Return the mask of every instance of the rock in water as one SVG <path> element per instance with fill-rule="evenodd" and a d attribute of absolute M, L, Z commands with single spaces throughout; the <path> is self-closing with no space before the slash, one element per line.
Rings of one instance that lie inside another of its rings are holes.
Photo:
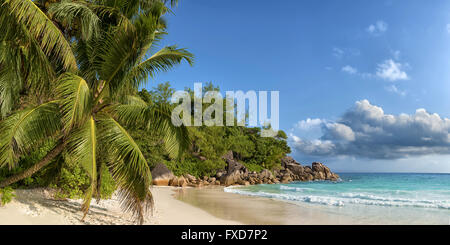
<path fill-rule="evenodd" d="M 169 170 L 165 164 L 159 163 L 153 168 L 153 169 L 151 172 L 153 181 L 153 185 L 162 186 L 168 186 L 170 181 L 175 177 L 173 173 Z"/>
<path fill-rule="evenodd" d="M 336 174 L 331 172 L 331 170 L 326 166 L 321 163 L 317 162 L 313 162 L 312 165 L 312 169 L 313 175 L 315 179 L 324 180 L 330 180 L 335 181 L 339 179 L 339 176 Z"/>

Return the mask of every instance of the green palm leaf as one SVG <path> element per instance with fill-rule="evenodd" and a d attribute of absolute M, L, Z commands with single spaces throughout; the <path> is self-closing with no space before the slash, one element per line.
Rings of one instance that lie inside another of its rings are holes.
<path fill-rule="evenodd" d="M 135 100 L 132 104 L 117 105 L 113 108 L 114 114 L 116 114 L 119 121 L 131 127 L 138 127 L 143 125 L 148 130 L 154 130 L 160 133 L 163 138 L 166 150 L 172 158 L 180 157 L 181 154 L 189 147 L 190 143 L 188 130 L 184 125 L 177 127 L 173 125 L 171 115 L 171 109 L 169 105 L 163 104 L 147 105 L 142 101 Z"/>
<path fill-rule="evenodd" d="M 99 142 L 107 148 L 110 157 L 110 161 L 108 165 L 115 180 L 119 188 L 119 194 L 122 198 L 122 205 L 125 211 L 131 211 L 135 216 L 141 225 L 144 221 L 144 217 L 146 212 L 153 207 L 153 199 L 149 189 L 151 182 L 151 174 L 146 160 L 136 143 L 124 128 L 114 119 L 106 115 L 98 116 Z"/>
<path fill-rule="evenodd" d="M 55 26 L 50 18 L 36 6 L 32 0 L 5 0 L 2 5 L 8 7 L 10 12 L 13 13 L 18 23 L 22 23 L 26 25 L 28 29 L 36 39 L 40 41 L 41 47 L 49 57 L 52 54 L 56 55 L 66 70 L 77 69 L 76 61 L 69 42 L 66 39 L 60 30 Z"/>
<path fill-rule="evenodd" d="M 67 146 L 68 153 L 72 156 L 72 160 L 80 164 L 86 171 L 90 177 L 91 181 L 90 186 L 86 192 L 82 208 L 85 216 L 88 213 L 90 204 L 92 197 L 96 190 L 97 184 L 97 153 L 97 132 L 95 122 L 92 116 L 79 128 L 75 129 L 73 133 L 71 133 L 68 139 Z"/>
<path fill-rule="evenodd" d="M 99 32 L 100 24 L 100 19 L 93 10 L 91 10 L 87 4 L 83 2 L 75 2 L 63 1 L 59 3 L 51 4 L 48 10 L 50 14 L 53 14 L 55 18 L 61 23 L 62 23 L 69 28 L 71 28 L 75 22 L 80 23 L 81 27 L 80 29 L 81 33 L 81 37 L 85 40 L 91 39 L 91 36 L 98 36 Z"/>
<path fill-rule="evenodd" d="M 184 59 L 186 61 L 191 65 L 193 65 L 193 55 L 189 52 L 187 50 L 178 48 L 175 46 L 170 46 L 164 48 L 160 50 L 144 61 L 138 65 L 132 68 L 128 73 L 126 79 L 136 88 L 137 88 L 150 77 L 152 77 L 158 72 L 164 72 L 168 71 L 176 65 L 181 63 Z"/>
<path fill-rule="evenodd" d="M 54 72 L 51 63 L 37 41 L 22 23 L 17 23 L 15 18 L 12 13 L 7 12 L 8 9 L 0 5 L 0 25 L 8 29 L 2 29 L 2 35 L 0 35 L 0 113 L 3 117 L 15 108 L 19 100 L 19 94 L 23 89 L 27 89 L 29 93 L 34 95 L 42 100 L 48 95 L 50 85 L 54 78 Z"/>
<path fill-rule="evenodd" d="M 117 7 L 113 7 L 104 5 L 88 4 L 89 8 L 90 8 L 101 18 L 109 18 L 107 19 L 113 18 L 116 20 L 117 24 L 118 27 L 123 28 L 124 31 L 128 31 L 128 29 L 135 29 L 134 25 L 133 24 L 130 19 L 129 19 L 125 16 L 123 14 Z"/>
<path fill-rule="evenodd" d="M 33 108 L 22 110 L 8 117 L 0 123 L 0 167 L 7 165 L 10 169 L 14 167 L 17 161 L 19 156 L 34 148 L 39 147 L 39 142 L 55 135 L 60 130 L 61 124 L 58 108 L 58 101 L 51 101 Z"/>
<path fill-rule="evenodd" d="M 60 77 L 58 86 L 56 92 L 61 102 L 61 107 L 62 117 L 64 125 L 64 130 L 67 134 L 74 126 L 80 126 L 84 121 L 87 117 L 91 111 L 92 105 L 92 95 L 89 89 L 88 85 L 84 79 L 76 75 L 69 73 L 65 73 Z"/>

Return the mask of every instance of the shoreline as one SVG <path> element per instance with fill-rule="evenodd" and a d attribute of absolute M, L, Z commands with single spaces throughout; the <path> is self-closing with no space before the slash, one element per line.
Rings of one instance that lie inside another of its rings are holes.
<path fill-rule="evenodd" d="M 350 224 L 354 223 L 350 218 L 337 214 L 325 212 L 319 207 L 309 206 L 271 198 L 242 195 L 223 191 L 224 187 L 208 187 L 206 188 L 201 188 L 177 189 L 175 198 L 205 211 L 218 218 L 223 219 L 234 220 L 246 225 L 315 225 Z"/>
<path fill-rule="evenodd" d="M 325 205 L 278 199 L 269 197 L 257 196 L 251 196 L 243 194 L 224 192 L 222 187 L 210 187 L 206 188 L 194 188 L 177 191 L 176 198 L 208 212 L 218 218 L 232 220 L 248 225 L 446 225 L 450 224 L 450 217 L 445 210 L 426 208 L 350 204 L 342 206 L 330 205 Z M 238 186 L 231 188 L 240 188 Z"/>
<path fill-rule="evenodd" d="M 149 214 L 144 225 L 385 225 L 406 224 L 410 225 L 419 224 L 448 224 L 446 220 L 442 220 L 437 223 L 428 221 L 423 216 L 422 210 L 418 209 L 414 213 L 405 212 L 405 208 L 373 206 L 330 206 L 305 203 L 226 192 L 222 186 L 212 186 L 200 188 L 184 187 L 153 186 L 151 190 L 154 195 L 155 205 L 153 214 Z M 98 203 L 93 199 L 90 210 L 84 221 L 81 221 L 83 214 L 80 210 L 82 200 L 67 199 L 63 201 L 51 199 L 51 190 L 40 188 L 36 189 L 19 189 L 15 190 L 16 197 L 11 202 L 0 208 L 0 225 L 135 225 L 132 215 L 122 211 L 117 196 L 113 196 L 112 199 L 102 200 Z M 433 210 L 435 216 L 443 212 Z"/>

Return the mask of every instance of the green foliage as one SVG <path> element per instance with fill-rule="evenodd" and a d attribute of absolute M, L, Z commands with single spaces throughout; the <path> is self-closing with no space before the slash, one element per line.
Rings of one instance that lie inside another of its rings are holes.
<path fill-rule="evenodd" d="M 49 140 L 42 143 L 40 147 L 36 150 L 30 153 L 29 155 L 23 156 L 19 159 L 18 164 L 14 168 L 10 170 L 5 167 L 0 169 L 0 181 L 8 177 L 22 172 L 30 167 L 45 156 L 54 146 L 55 142 L 51 140 Z M 36 187 L 45 186 L 51 182 L 51 178 L 53 177 L 58 166 L 52 165 L 43 169 L 34 175 L 26 178 L 12 185 L 13 188 L 25 187 L 32 188 Z"/>
<path fill-rule="evenodd" d="M 102 168 L 102 171 L 100 172 L 101 176 L 101 183 L 99 191 L 100 191 L 100 197 L 103 199 L 109 199 L 113 196 L 112 195 L 117 188 L 116 184 L 111 174 L 108 169 L 109 168 Z"/>
<path fill-rule="evenodd" d="M 254 171 L 256 172 L 260 172 L 265 168 L 259 164 L 249 163 L 243 162 L 243 164 L 250 172 Z"/>
<path fill-rule="evenodd" d="M 138 145 L 147 161 L 150 167 L 153 168 L 156 164 L 164 161 L 169 160 L 168 155 L 164 146 L 161 142 L 161 137 L 157 133 L 153 131 L 148 131 L 140 128 L 136 129 L 128 130 L 135 141 Z"/>
<path fill-rule="evenodd" d="M 285 139 L 277 137 L 273 138 L 260 136 L 261 128 L 248 128 L 234 126 L 236 127 L 193 127 L 189 128 L 191 135 L 193 145 L 192 147 L 193 151 L 185 154 L 195 155 L 205 157 L 208 161 L 196 160 L 200 161 L 199 166 L 197 171 L 202 175 L 209 175 L 219 169 L 223 168 L 225 165 L 221 158 L 228 151 L 233 151 L 234 157 L 248 167 L 250 171 L 260 171 L 263 169 L 267 169 L 271 170 L 280 167 L 282 158 L 290 153 L 290 149 Z"/>
<path fill-rule="evenodd" d="M 157 163 L 165 163 L 172 172 L 177 175 L 190 174 L 198 177 L 214 175 L 219 170 L 224 168 L 226 164 L 222 157 L 230 150 L 234 152 L 234 157 L 241 162 L 251 171 L 260 171 L 263 169 L 274 169 L 280 167 L 281 160 L 286 154 L 290 153 L 290 149 L 286 141 L 287 137 L 286 133 L 280 130 L 275 138 L 261 137 L 261 128 L 251 128 L 235 126 L 222 127 L 218 126 L 210 127 L 203 126 L 201 127 L 188 127 L 191 149 L 184 154 L 181 160 L 171 160 L 168 156 L 166 151 L 161 145 L 161 136 L 155 133 L 147 132 L 139 128 L 133 128 L 127 129 L 137 142 L 149 164 L 152 168 Z M 150 92 L 144 89 L 138 93 L 141 99 L 150 105 L 164 103 L 168 102 L 168 94 L 173 92 L 169 82 L 156 86 Z M 219 92 L 219 88 L 210 83 L 203 87 L 203 93 L 213 90 Z M 193 93 L 190 89 L 186 89 L 188 92 Z M 204 104 L 204 109 L 208 106 Z"/>
<path fill-rule="evenodd" d="M 58 190 L 55 197 L 60 198 L 83 198 L 84 192 L 89 186 L 90 182 L 89 181 L 89 177 L 82 167 L 77 164 L 73 164 L 67 163 L 65 167 L 62 168 L 57 182 L 52 186 L 58 188 Z"/>
<path fill-rule="evenodd" d="M 217 170 L 225 168 L 226 163 L 222 160 L 217 161 L 208 159 L 204 160 L 201 160 L 194 157 L 189 157 L 184 159 L 181 161 L 172 161 L 164 162 L 167 166 L 174 174 L 178 176 L 188 174 L 198 177 L 208 176 L 212 176 L 216 174 Z"/>
<path fill-rule="evenodd" d="M 14 191 L 12 187 L 6 187 L 4 188 L 0 188 L 0 206 L 3 206 L 12 201 L 12 200 L 15 196 L 16 195 L 12 192 Z"/>
<path fill-rule="evenodd" d="M 62 169 L 56 181 L 52 184 L 50 186 L 57 189 L 57 194 L 56 192 L 55 197 L 63 199 L 68 198 L 75 199 L 84 198 L 86 191 L 90 185 L 90 177 L 82 167 L 78 164 L 66 164 Z M 107 168 L 102 168 L 101 173 L 100 197 L 103 199 L 110 199 L 116 188 L 115 182 Z"/>
<path fill-rule="evenodd" d="M 90 178 L 83 167 L 79 164 L 71 160 L 67 160 L 68 156 L 60 157 L 54 160 L 54 164 L 50 164 L 32 176 L 26 178 L 13 184 L 12 187 L 17 188 L 25 188 L 48 187 L 54 188 L 57 190 L 56 195 L 57 198 L 83 198 L 90 183 Z M 43 157 L 51 150 L 55 143 L 52 141 L 48 141 L 36 151 L 20 159 L 18 166 L 10 171 L 6 168 L 0 168 L 0 180 L 1 180 L 21 172 L 33 165 Z M 101 198 L 110 198 L 116 189 L 116 185 L 112 177 L 107 168 L 102 168 L 101 177 L 100 194 Z"/>

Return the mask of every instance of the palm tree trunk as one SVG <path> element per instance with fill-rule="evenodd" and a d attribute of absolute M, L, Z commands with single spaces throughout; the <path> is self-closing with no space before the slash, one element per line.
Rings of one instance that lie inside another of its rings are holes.
<path fill-rule="evenodd" d="M 61 141 L 39 162 L 28 169 L 22 172 L 12 176 L 0 182 L 0 188 L 3 188 L 23 179 L 31 176 L 38 171 L 49 164 L 55 157 L 61 153 L 65 146 L 65 144 Z"/>

